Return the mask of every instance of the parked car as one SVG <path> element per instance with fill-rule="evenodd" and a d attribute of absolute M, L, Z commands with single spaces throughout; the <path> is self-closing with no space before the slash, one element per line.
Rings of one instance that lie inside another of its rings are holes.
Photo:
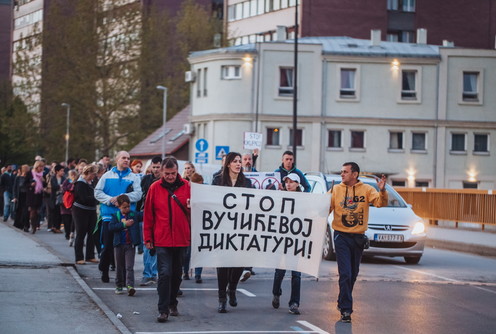
<path fill-rule="evenodd" d="M 406 263 L 413 264 L 418 264 L 423 254 L 426 236 L 424 220 L 413 213 L 411 205 L 407 204 L 404 200 L 388 183 L 385 188 L 388 193 L 388 203 L 387 207 L 378 208 L 370 206 L 368 226 L 366 234 L 370 241 L 370 247 L 364 251 L 364 256 L 375 256 L 404 257 Z M 332 174 L 325 175 L 321 174 L 316 175 L 308 174 L 306 176 L 312 188 L 312 193 L 326 193 L 333 185 L 341 183 L 341 176 Z M 329 260 L 335 260 L 335 254 L 333 242 L 334 231 L 332 227 L 333 213 L 331 213 L 328 218 L 327 228 L 324 245 L 323 254 L 324 259 Z M 378 189 L 377 183 L 375 177 L 361 176 L 359 178 L 363 183 L 368 184 Z"/>

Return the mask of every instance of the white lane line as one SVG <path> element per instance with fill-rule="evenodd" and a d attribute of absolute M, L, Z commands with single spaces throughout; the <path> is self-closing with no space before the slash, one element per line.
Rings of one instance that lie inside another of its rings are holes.
<path fill-rule="evenodd" d="M 411 271 L 419 273 L 426 275 L 436 277 L 445 280 L 459 283 L 460 281 L 452 279 L 438 275 L 426 272 L 419 270 L 408 268 L 401 266 L 396 266 L 394 267 L 400 268 L 404 270 Z"/>
<path fill-rule="evenodd" d="M 474 285 L 478 283 L 456 280 L 438 275 L 419 270 L 408 268 L 401 266 L 395 266 L 395 267 L 409 271 L 411 271 L 426 275 L 435 277 L 448 281 L 459 284 L 466 285 L 482 290 L 488 292 L 496 294 L 496 291 L 495 291 L 478 286 Z M 481 283 L 482 286 L 485 283 Z"/>
<path fill-rule="evenodd" d="M 215 288 L 181 288 L 181 290 L 186 291 L 216 291 L 219 289 Z M 237 289 L 237 291 L 247 296 L 248 297 L 256 297 L 256 295 L 250 292 L 245 289 Z M 139 291 L 155 291 L 158 289 L 156 288 L 145 288 L 137 287 L 136 290 Z M 116 289 L 114 288 L 93 288 L 93 290 L 100 290 L 105 291 L 103 290 L 112 291 Z"/>
<path fill-rule="evenodd" d="M 304 331 L 306 332 L 284 331 L 269 331 L 265 330 L 263 331 L 192 331 L 170 332 L 137 332 L 134 334 L 260 334 L 258 333 L 265 334 L 269 334 L 273 333 L 282 334 L 307 333 L 313 333 L 317 334 L 324 333 L 330 334 L 326 332 L 318 332 L 310 331 L 312 332 Z"/>
<path fill-rule="evenodd" d="M 329 333 L 310 323 L 306 321 L 300 320 L 297 321 L 297 322 L 304 326 L 305 326 L 311 329 L 313 331 L 309 333 L 328 334 L 330 334 Z"/>

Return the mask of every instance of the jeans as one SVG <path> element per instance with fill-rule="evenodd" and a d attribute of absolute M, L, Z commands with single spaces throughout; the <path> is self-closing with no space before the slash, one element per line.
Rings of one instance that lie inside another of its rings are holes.
<path fill-rule="evenodd" d="M 4 220 L 7 220 L 11 213 L 10 207 L 11 208 L 12 193 L 8 191 L 4 191 L 3 193 L 4 205 L 3 210 L 3 214 Z"/>
<path fill-rule="evenodd" d="M 124 287 L 129 286 L 134 287 L 135 282 L 134 277 L 135 249 L 133 245 L 129 244 L 120 244 L 114 247 L 115 258 L 116 268 L 116 276 L 115 281 L 117 287 Z"/>
<path fill-rule="evenodd" d="M 159 296 L 158 307 L 159 313 L 164 313 L 169 314 L 169 306 L 177 306 L 178 303 L 177 298 L 177 294 L 182 280 L 181 277 L 181 272 L 182 260 L 185 251 L 185 247 L 156 247 L 156 251 L 158 271 L 159 276 L 157 290 Z"/>
<path fill-rule="evenodd" d="M 300 304 L 300 299 L 301 277 L 301 273 L 297 271 L 291 271 L 291 294 L 288 306 L 290 306 L 295 303 L 299 306 Z M 272 293 L 276 296 L 282 296 L 282 291 L 281 287 L 284 276 L 287 270 L 277 269 L 275 270 L 274 279 Z"/>
<path fill-rule="evenodd" d="M 353 303 L 352 292 L 359 272 L 359 268 L 363 251 L 357 244 L 352 234 L 335 231 L 334 240 L 339 277 L 339 285 L 338 306 L 342 312 L 353 313 Z"/>
<path fill-rule="evenodd" d="M 203 267 L 196 267 L 195 270 L 195 279 L 201 279 L 201 275 L 202 273 Z"/>
<path fill-rule="evenodd" d="M 152 256 L 150 254 L 150 250 L 145 247 L 144 249 L 143 256 L 143 266 L 144 264 L 143 277 L 146 278 L 154 278 L 158 275 L 157 264 L 157 257 L 156 255 Z"/>
<path fill-rule="evenodd" d="M 184 254 L 183 260 L 183 264 L 182 269 L 183 267 L 183 273 L 189 275 L 190 266 L 191 250 L 191 246 L 187 246 L 189 247 L 186 247 L 186 250 Z"/>

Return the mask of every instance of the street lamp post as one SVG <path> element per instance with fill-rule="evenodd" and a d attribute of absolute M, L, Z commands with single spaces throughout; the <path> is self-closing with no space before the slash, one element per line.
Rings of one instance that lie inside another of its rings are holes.
<path fill-rule="evenodd" d="M 69 158 L 68 153 L 69 155 L 69 134 L 70 114 L 70 104 L 64 103 L 62 103 L 61 106 L 66 108 L 66 131 L 65 140 L 66 142 L 65 159 L 66 164 Z"/>
<path fill-rule="evenodd" d="M 167 97 L 167 88 L 163 86 L 159 85 L 156 88 L 160 90 L 163 90 L 163 118 L 162 147 L 162 159 L 166 158 L 165 157 L 165 140 L 166 130 L 165 125 L 166 127 L 166 123 Z"/>

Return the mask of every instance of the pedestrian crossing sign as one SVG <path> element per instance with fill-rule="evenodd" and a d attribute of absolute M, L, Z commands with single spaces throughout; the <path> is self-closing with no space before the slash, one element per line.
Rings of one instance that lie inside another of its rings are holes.
<path fill-rule="evenodd" d="M 218 160 L 222 160 L 222 157 L 226 155 L 230 152 L 230 147 L 228 146 L 216 146 L 215 149 L 215 159 Z"/>

